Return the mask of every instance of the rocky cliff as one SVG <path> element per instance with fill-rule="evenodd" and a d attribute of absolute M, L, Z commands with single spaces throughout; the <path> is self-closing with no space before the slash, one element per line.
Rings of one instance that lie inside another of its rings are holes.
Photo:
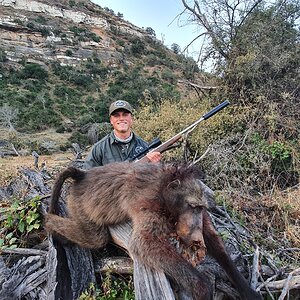
<path fill-rule="evenodd" d="M 0 0 L 0 107 L 4 112 L 0 118 L 0 125 L 11 128 L 12 123 L 17 131 L 33 132 L 54 129 L 58 132 L 72 131 L 74 133 L 89 124 L 107 121 L 107 108 L 112 99 L 121 98 L 131 102 L 136 109 L 146 98 L 151 99 L 158 103 L 164 99 L 173 99 L 177 101 L 181 95 L 187 95 L 190 90 L 177 79 L 189 79 L 198 75 L 197 66 L 193 60 L 173 52 L 156 39 L 153 30 L 143 29 L 123 20 L 121 16 L 116 16 L 111 10 L 102 8 L 88 0 L 75 1 L 71 0 Z M 78 135 L 72 140 L 78 142 Z"/>
<path fill-rule="evenodd" d="M 80 1 L 70 6 L 69 1 L 46 1 L 24 0 L 0 0 L 0 35 L 1 47 L 6 53 L 6 58 L 12 62 L 20 61 L 25 57 L 30 60 L 43 62 L 50 61 L 58 61 L 62 64 L 75 65 L 91 56 L 95 53 L 103 60 L 108 61 L 112 61 L 122 58 L 115 52 L 116 44 L 112 37 L 115 31 L 125 34 L 133 35 L 142 38 L 147 36 L 146 32 L 130 23 L 104 11 L 101 7 L 94 4 L 89 1 Z"/>

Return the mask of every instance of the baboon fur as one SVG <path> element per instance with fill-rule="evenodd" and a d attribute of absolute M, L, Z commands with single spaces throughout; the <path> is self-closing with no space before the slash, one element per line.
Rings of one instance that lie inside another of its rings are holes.
<path fill-rule="evenodd" d="M 189 263 L 179 255 L 169 241 L 169 234 L 176 224 L 187 220 L 186 216 L 199 214 L 202 221 L 197 228 L 193 228 L 184 237 L 186 243 L 190 243 L 195 231 L 200 231 L 208 251 L 223 267 L 241 295 L 242 299 L 251 300 L 261 299 L 259 295 L 250 288 L 246 280 L 239 272 L 226 252 L 223 242 L 214 229 L 206 209 L 206 200 L 198 181 L 201 175 L 196 167 L 188 167 L 184 165 L 153 163 L 115 163 L 85 171 L 72 167 L 67 168 L 58 177 L 54 185 L 48 214 L 45 219 L 45 229 L 53 234 L 67 239 L 83 247 L 90 248 L 102 248 L 110 241 L 108 226 L 118 224 L 131 219 L 133 228 L 129 244 L 129 251 L 147 265 L 155 269 L 162 270 L 169 276 L 195 299 L 212 299 L 212 290 L 208 279 Z M 70 193 L 67 199 L 68 218 L 64 218 L 57 215 L 57 208 L 62 186 L 67 178 L 71 178 L 75 181 L 70 188 Z"/>

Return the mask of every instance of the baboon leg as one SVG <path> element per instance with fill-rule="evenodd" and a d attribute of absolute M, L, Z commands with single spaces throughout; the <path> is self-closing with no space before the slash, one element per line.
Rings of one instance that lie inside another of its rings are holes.
<path fill-rule="evenodd" d="M 45 227 L 47 230 L 60 238 L 63 237 L 70 241 L 75 243 L 82 247 L 87 248 L 95 249 L 104 247 L 108 242 L 110 240 L 110 236 L 107 228 L 103 226 L 101 227 L 92 226 L 90 227 L 86 224 L 81 224 L 76 222 L 69 218 L 65 218 L 52 214 L 47 214 L 45 220 Z"/>
<path fill-rule="evenodd" d="M 226 251 L 224 243 L 214 228 L 210 218 L 209 214 L 205 211 L 203 215 L 203 233 L 206 246 L 209 254 L 216 259 L 216 260 L 222 267 L 226 272 L 228 276 L 242 297 L 243 300 L 258 300 L 263 298 L 258 293 L 251 289 L 247 281 L 243 276 L 238 270 L 231 258 Z"/>
<path fill-rule="evenodd" d="M 169 230 L 166 224 L 168 224 L 166 218 L 158 212 L 153 212 L 149 209 L 142 208 L 135 211 L 132 216 L 133 222 L 133 231 L 130 242 L 130 251 L 139 258 L 147 265 L 157 270 L 162 270 L 174 280 L 180 286 L 196 300 L 208 300 L 212 299 L 211 287 L 208 281 L 208 279 L 199 272 L 188 262 L 181 257 L 170 243 L 168 237 Z"/>

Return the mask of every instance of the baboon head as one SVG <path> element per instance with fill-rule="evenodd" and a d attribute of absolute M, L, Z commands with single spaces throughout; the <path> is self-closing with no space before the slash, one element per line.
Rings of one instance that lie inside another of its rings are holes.
<path fill-rule="evenodd" d="M 182 174 L 182 177 L 180 172 L 176 174 L 177 178 L 168 183 L 167 187 L 165 188 L 164 195 L 168 209 L 175 224 L 175 228 L 177 236 L 184 245 L 185 251 L 186 252 L 185 256 L 189 256 L 189 252 L 197 255 L 196 260 L 198 264 L 202 260 L 206 253 L 206 248 L 203 236 L 203 213 L 208 205 L 206 197 L 201 184 L 200 185 L 199 173 L 192 169 L 189 171 L 185 170 Z"/>

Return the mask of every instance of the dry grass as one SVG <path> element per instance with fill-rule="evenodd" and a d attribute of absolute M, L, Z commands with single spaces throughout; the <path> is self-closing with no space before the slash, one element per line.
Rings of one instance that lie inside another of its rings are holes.
<path fill-rule="evenodd" d="M 20 156 L 16 157 L 10 157 L 0 158 L 0 186 L 4 186 L 4 185 L 8 184 L 13 177 L 17 176 L 18 170 L 23 167 L 34 168 L 34 160 L 32 156 Z M 39 164 L 40 166 L 43 162 L 49 170 L 54 169 L 61 168 L 65 166 L 73 159 L 74 159 L 74 155 L 70 152 L 71 153 L 63 153 L 48 155 L 41 155 L 39 158 Z"/>
<path fill-rule="evenodd" d="M 300 187 L 287 191 L 276 191 L 270 196 L 263 196 L 255 198 L 243 197 L 239 194 L 231 193 L 230 198 L 225 196 L 227 204 L 238 214 L 242 215 L 247 226 L 251 231 L 256 233 L 257 242 L 263 244 L 267 247 L 273 249 L 277 247 L 287 248 L 292 247 L 300 248 Z"/>
<path fill-rule="evenodd" d="M 67 144 L 71 133 L 63 133 L 65 134 L 58 133 L 53 129 L 49 129 L 42 132 L 32 134 L 28 134 L 16 132 L 10 132 L 4 128 L 0 128 L 0 132 L 1 140 L 10 142 L 15 145 L 27 145 L 31 143 L 36 143 L 41 144 L 45 142 L 51 142 L 55 143 L 56 147 Z M 26 146 L 22 150 L 22 146 L 17 147 L 18 152 L 22 155 L 15 157 L 8 156 L 0 159 L 0 186 L 4 185 L 10 181 L 10 179 L 17 175 L 18 171 L 21 167 L 25 167 L 34 168 L 34 160 Z M 39 165 L 45 163 L 48 169 L 66 165 L 71 159 L 74 159 L 74 155 L 70 151 L 63 153 L 57 153 L 50 155 L 41 155 L 39 158 Z"/>

